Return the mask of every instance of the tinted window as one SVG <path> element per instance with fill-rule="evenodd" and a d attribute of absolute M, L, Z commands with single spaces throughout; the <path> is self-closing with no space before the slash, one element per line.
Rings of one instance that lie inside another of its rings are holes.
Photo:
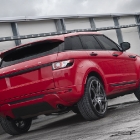
<path fill-rule="evenodd" d="M 99 44 L 93 36 L 85 35 L 87 36 L 80 36 L 82 41 L 83 47 L 84 49 L 93 50 L 101 50 L 102 49 Z"/>
<path fill-rule="evenodd" d="M 73 36 L 75 37 L 71 37 L 65 38 L 65 50 L 76 50 L 83 49 L 82 46 L 80 39 L 78 36 Z"/>
<path fill-rule="evenodd" d="M 32 44 L 19 48 L 17 48 L 13 50 L 6 53 L 5 54 L 4 58 L 3 58 L 1 67 L 3 67 L 14 64 L 25 61 L 39 57 L 46 55 L 52 54 L 58 52 L 58 48 L 61 43 L 62 45 L 62 42 L 50 42 L 46 41 L 48 42 L 43 42 Z"/>
<path fill-rule="evenodd" d="M 65 38 L 65 50 L 72 50 L 72 42 L 71 37 L 67 37 L 69 38 Z"/>
<path fill-rule="evenodd" d="M 59 52 L 63 52 L 64 50 L 64 42 L 60 44 L 59 45 Z"/>
<path fill-rule="evenodd" d="M 97 38 L 102 44 L 106 50 L 119 50 L 118 46 L 112 41 L 104 36 L 96 36 Z"/>
<path fill-rule="evenodd" d="M 0 58 L 0 66 L 1 64 L 2 58 Z"/>

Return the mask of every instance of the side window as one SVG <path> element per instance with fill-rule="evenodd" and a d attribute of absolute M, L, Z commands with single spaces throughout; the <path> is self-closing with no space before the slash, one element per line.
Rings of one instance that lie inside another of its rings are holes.
<path fill-rule="evenodd" d="M 79 36 L 73 36 L 75 37 L 71 37 L 65 38 L 65 50 L 79 50 L 83 49 L 82 46 Z"/>
<path fill-rule="evenodd" d="M 119 51 L 119 49 L 117 45 L 112 41 L 106 37 L 101 35 L 99 35 L 95 37 L 102 43 L 102 44 L 106 50 L 114 50 Z"/>
<path fill-rule="evenodd" d="M 2 60 L 1 56 L 0 59 L 0 65 L 1 67 Z"/>
<path fill-rule="evenodd" d="M 59 52 L 63 52 L 64 50 L 64 42 L 60 44 L 59 47 Z"/>
<path fill-rule="evenodd" d="M 102 49 L 99 44 L 96 40 L 92 35 L 84 35 L 80 36 L 83 46 L 84 49 L 91 50 L 101 50 Z"/>
<path fill-rule="evenodd" d="M 65 37 L 65 50 L 72 50 L 72 42 L 71 37 L 67 37 L 66 39 Z"/>

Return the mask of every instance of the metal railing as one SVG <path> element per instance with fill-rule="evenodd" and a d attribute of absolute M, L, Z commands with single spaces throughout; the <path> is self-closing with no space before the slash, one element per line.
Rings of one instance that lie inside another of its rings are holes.
<path fill-rule="evenodd" d="M 43 33 L 36 34 L 22 35 L 18 36 L 2 37 L 0 38 L 0 42 L 9 41 L 17 40 L 22 39 L 28 39 L 32 38 L 45 37 L 59 35 L 70 33 L 77 32 L 93 32 L 105 30 L 110 30 L 117 29 L 126 28 L 140 26 L 140 23 L 136 23 L 136 24 L 123 25 L 117 26 L 112 26 L 99 28 L 93 29 L 92 28 L 86 29 L 81 29 L 69 30 L 57 32 Z"/>

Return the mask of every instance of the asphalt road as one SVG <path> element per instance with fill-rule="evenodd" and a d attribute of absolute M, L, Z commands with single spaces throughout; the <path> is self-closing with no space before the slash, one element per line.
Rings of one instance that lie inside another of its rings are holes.
<path fill-rule="evenodd" d="M 40 115 L 39 119 L 34 120 L 31 128 L 29 132 L 25 134 L 18 136 L 11 136 L 7 134 L 0 135 L 0 140 L 136 140 L 134 139 L 139 140 L 140 138 L 140 103 L 137 102 L 135 98 L 131 98 L 131 95 L 127 100 L 124 95 L 124 97 L 109 101 L 109 105 L 108 112 L 105 118 L 100 119 L 95 121 L 86 121 L 79 115 L 77 115 L 72 112 L 67 113 L 67 114 L 52 116 L 47 117 L 41 116 Z"/>

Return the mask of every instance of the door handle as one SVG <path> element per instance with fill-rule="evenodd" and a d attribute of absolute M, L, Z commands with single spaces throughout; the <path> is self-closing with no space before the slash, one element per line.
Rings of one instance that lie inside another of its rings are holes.
<path fill-rule="evenodd" d="M 92 56 L 97 56 L 98 54 L 93 52 L 89 54 Z"/>
<path fill-rule="evenodd" d="M 136 58 L 136 56 L 130 55 L 128 56 L 131 58 Z"/>
<path fill-rule="evenodd" d="M 114 52 L 113 56 L 117 57 L 118 55 L 119 54 L 115 54 Z"/>

